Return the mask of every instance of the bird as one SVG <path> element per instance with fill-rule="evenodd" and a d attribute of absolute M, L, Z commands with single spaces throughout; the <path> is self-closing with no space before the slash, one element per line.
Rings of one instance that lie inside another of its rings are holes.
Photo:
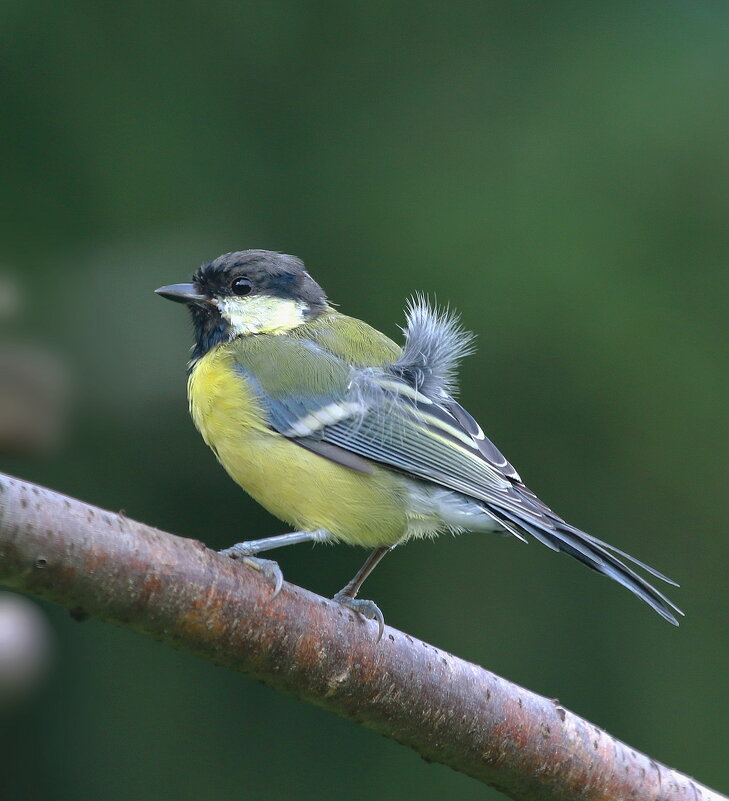
<path fill-rule="evenodd" d="M 473 352 L 473 338 L 453 312 L 435 306 L 418 293 L 407 304 L 402 346 L 361 320 L 338 311 L 298 257 L 267 250 L 251 249 L 224 254 L 196 269 L 190 282 L 159 287 L 156 294 L 189 307 L 195 336 L 187 369 L 189 410 L 194 424 L 227 473 L 263 507 L 295 529 L 289 533 L 238 543 L 219 553 L 246 562 L 269 578 L 277 595 L 284 581 L 277 563 L 256 554 L 301 542 L 352 544 L 371 550 L 361 569 L 332 599 L 378 624 L 378 641 L 384 630 L 384 617 L 376 602 L 356 597 L 365 579 L 388 552 L 411 539 L 469 531 L 509 535 L 525 542 L 532 538 L 555 551 L 563 552 L 627 588 L 675 626 L 682 611 L 637 570 L 677 587 L 677 583 L 631 555 L 567 523 L 533 493 L 467 410 L 456 400 L 458 363 Z"/>

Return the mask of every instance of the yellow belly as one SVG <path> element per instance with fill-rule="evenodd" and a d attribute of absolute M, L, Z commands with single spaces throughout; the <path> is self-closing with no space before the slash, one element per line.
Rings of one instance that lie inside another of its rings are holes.
<path fill-rule="evenodd" d="M 332 536 L 347 543 L 371 547 L 396 544 L 405 535 L 407 528 L 406 484 L 398 475 L 374 465 L 372 474 L 358 473 L 311 452 L 271 430 L 266 423 L 260 405 L 243 377 L 234 371 L 230 354 L 226 346 L 219 346 L 201 359 L 192 370 L 188 385 L 190 409 L 194 423 L 229 475 L 269 512 L 300 530 L 326 529 Z"/>

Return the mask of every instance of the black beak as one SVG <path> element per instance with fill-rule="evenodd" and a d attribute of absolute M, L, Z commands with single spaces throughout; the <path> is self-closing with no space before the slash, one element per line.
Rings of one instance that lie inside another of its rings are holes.
<path fill-rule="evenodd" d="M 193 283 L 181 283 L 160 287 L 154 292 L 164 298 L 177 302 L 189 304 L 202 304 L 210 302 L 208 297 L 197 289 Z"/>

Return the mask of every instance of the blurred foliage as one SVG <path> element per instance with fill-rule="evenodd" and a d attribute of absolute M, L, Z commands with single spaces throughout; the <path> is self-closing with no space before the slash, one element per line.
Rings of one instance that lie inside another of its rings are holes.
<path fill-rule="evenodd" d="M 299 254 L 341 308 L 396 335 L 405 296 L 422 289 L 461 310 L 465 324 L 479 333 L 479 352 L 464 365 L 461 397 L 535 490 L 566 518 L 675 576 L 684 586 L 670 593 L 688 613 L 677 631 L 623 590 L 542 547 L 475 535 L 409 545 L 390 556 L 366 584 L 391 623 L 560 701 L 652 756 L 727 791 L 727 594 L 725 574 L 729 548 L 723 517 L 729 446 L 727 350 L 729 270 L 729 6 L 719 2 L 384 3 L 268 2 L 122 2 L 11 0 L 0 5 L 0 201 L 3 207 L 0 267 L 26 298 L 20 314 L 3 324 L 8 340 L 53 350 L 74 378 L 74 415 L 60 450 L 43 458 L 0 458 L 0 468 L 214 546 L 285 530 L 232 485 L 186 418 L 184 366 L 191 332 L 182 312 L 152 295 L 158 285 L 185 279 L 198 264 L 228 250 L 259 246 Z M 31 800 L 284 799 L 495 798 L 502 796 L 351 724 L 152 642 L 48 607 L 56 645 L 53 673 L 34 698 L 0 717 L 4 798 Z M 287 578 L 328 595 L 350 578 L 365 554 L 344 548 L 291 548 L 279 558 Z"/>

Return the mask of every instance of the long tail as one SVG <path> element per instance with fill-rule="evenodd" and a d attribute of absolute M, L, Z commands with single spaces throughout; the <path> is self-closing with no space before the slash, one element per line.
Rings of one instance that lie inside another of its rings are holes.
<path fill-rule="evenodd" d="M 489 505 L 488 512 L 509 531 L 519 536 L 519 532 L 526 533 L 553 550 L 566 553 L 596 571 L 609 577 L 628 589 L 644 601 L 660 615 L 674 625 L 679 625 L 676 615 L 685 614 L 663 594 L 622 560 L 619 556 L 657 578 L 674 586 L 678 584 L 655 569 L 617 548 L 594 537 L 572 526 L 543 506 L 540 518 L 518 515 L 510 510 Z M 532 500 L 532 493 L 525 488 L 526 500 Z"/>

